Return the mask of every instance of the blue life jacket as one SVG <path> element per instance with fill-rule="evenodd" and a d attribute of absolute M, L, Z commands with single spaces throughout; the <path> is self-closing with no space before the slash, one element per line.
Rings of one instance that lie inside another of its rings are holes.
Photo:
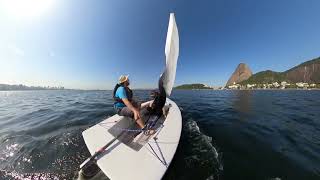
<path fill-rule="evenodd" d="M 128 100 L 131 102 L 133 97 L 133 93 L 131 89 L 128 87 L 126 87 L 120 84 L 116 84 L 115 88 L 114 86 L 113 94 L 114 104 L 118 102 L 121 103 L 125 104 L 124 103 L 121 98 L 115 97 L 116 92 L 118 88 L 122 86 L 123 87 L 124 87 Z"/>

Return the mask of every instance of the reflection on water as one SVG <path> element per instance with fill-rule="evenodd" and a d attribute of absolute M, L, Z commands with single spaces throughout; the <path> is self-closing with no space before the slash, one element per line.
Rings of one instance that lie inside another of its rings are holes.
<path fill-rule="evenodd" d="M 241 91 L 234 91 L 236 99 L 233 101 L 233 108 L 237 111 L 239 112 L 239 118 L 242 122 L 243 121 L 247 120 L 246 116 L 250 113 L 252 112 L 252 104 L 251 100 L 252 92 L 251 90 L 245 90 Z"/>

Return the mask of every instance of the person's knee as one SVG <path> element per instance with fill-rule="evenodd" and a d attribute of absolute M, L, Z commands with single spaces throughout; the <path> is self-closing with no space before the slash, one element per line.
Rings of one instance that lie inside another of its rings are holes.
<path fill-rule="evenodd" d="M 133 118 L 134 118 L 134 114 L 133 111 L 132 111 L 128 108 L 127 107 L 123 108 L 120 112 L 119 115 L 122 116 Z"/>

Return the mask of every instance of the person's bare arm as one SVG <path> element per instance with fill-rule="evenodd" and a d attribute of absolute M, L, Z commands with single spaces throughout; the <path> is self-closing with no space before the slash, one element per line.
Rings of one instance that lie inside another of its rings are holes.
<path fill-rule="evenodd" d="M 134 114 L 134 118 L 139 126 L 140 126 L 141 129 L 144 128 L 145 125 L 141 118 L 140 113 L 138 109 L 132 105 L 132 104 L 127 98 L 123 98 L 122 100 L 127 107 L 131 110 L 132 110 Z"/>
<path fill-rule="evenodd" d="M 127 98 L 122 98 L 124 99 L 121 99 L 128 108 L 134 112 L 134 111 L 138 111 L 137 110 Z"/>
<path fill-rule="evenodd" d="M 137 120 L 141 119 L 139 109 L 133 106 L 133 105 L 127 98 L 123 98 L 122 100 L 127 107 L 134 113 L 134 119 Z"/>
<path fill-rule="evenodd" d="M 147 106 L 149 106 L 150 107 L 153 102 L 153 99 L 152 101 L 148 101 L 141 104 L 141 108 L 143 108 Z"/>

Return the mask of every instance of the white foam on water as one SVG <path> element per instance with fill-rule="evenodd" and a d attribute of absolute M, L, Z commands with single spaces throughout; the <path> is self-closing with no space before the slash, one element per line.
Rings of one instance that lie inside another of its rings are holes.
<path fill-rule="evenodd" d="M 215 174 L 210 175 L 207 179 L 209 180 L 216 179 L 223 170 L 223 166 L 221 162 L 221 158 L 218 152 L 212 143 L 212 137 L 210 137 L 202 133 L 195 120 L 189 119 L 185 122 L 185 130 L 184 134 L 189 140 L 194 145 L 190 145 L 192 153 L 189 156 L 185 158 L 186 162 L 191 164 L 196 162 L 203 165 L 204 166 L 213 167 L 213 173 Z"/>
<path fill-rule="evenodd" d="M 10 144 L 5 146 L 5 147 L 2 151 L 1 153 L 0 151 L 0 160 L 7 161 L 8 161 L 8 158 L 10 158 L 14 156 L 20 147 L 19 148 L 19 144 L 15 143 L 14 144 Z M 8 139 L 4 142 L 7 143 L 9 142 Z"/>
<path fill-rule="evenodd" d="M 34 179 L 41 180 L 48 180 L 46 179 L 54 180 L 58 180 L 62 178 L 56 175 L 48 173 L 19 173 L 15 171 L 10 171 L 0 170 L 0 174 L 1 174 L 6 178 L 12 178 L 16 180 L 36 180 Z M 64 179 L 63 177 L 62 179 Z"/>

